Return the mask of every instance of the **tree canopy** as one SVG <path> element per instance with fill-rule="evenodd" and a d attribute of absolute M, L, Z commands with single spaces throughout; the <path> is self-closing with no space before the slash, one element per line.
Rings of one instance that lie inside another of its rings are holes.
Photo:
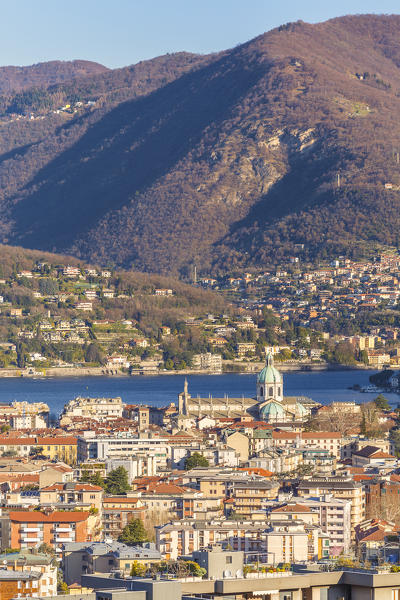
<path fill-rule="evenodd" d="M 201 454 L 197 452 L 195 452 L 185 460 L 185 470 L 190 470 L 197 467 L 208 467 L 209 465 L 209 461 Z"/>
<path fill-rule="evenodd" d="M 125 526 L 120 535 L 118 539 L 119 541 L 127 544 L 132 545 L 143 542 L 148 541 L 148 537 L 142 521 L 138 518 L 132 520 Z"/>

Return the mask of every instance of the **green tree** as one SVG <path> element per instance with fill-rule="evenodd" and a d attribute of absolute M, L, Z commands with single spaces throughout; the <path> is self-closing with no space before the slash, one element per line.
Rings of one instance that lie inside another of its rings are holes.
<path fill-rule="evenodd" d="M 144 577 L 147 571 L 146 566 L 138 561 L 134 561 L 132 564 L 131 570 L 130 572 L 130 576 L 135 577 Z"/>
<path fill-rule="evenodd" d="M 193 561 L 185 561 L 185 564 L 189 570 L 189 571 L 192 576 L 198 577 L 202 577 L 207 574 L 206 573 L 206 569 L 202 568 L 197 562 Z"/>
<path fill-rule="evenodd" d="M 388 410 L 390 409 L 390 405 L 387 399 L 383 394 L 379 394 L 375 399 L 374 402 L 377 408 L 381 409 L 382 410 Z"/>
<path fill-rule="evenodd" d="M 45 296 L 49 296 L 57 294 L 59 290 L 59 286 L 57 281 L 55 279 L 47 278 L 41 278 L 39 281 L 39 290 L 41 294 Z"/>
<path fill-rule="evenodd" d="M 173 359 L 168 358 L 165 362 L 165 368 L 168 370 L 172 370 L 174 368 L 174 364 L 172 360 Z"/>
<path fill-rule="evenodd" d="M 201 454 L 195 451 L 192 455 L 187 458 L 186 457 L 184 468 L 185 466 L 185 470 L 190 470 L 197 467 L 208 467 L 209 463 L 207 459 Z"/>
<path fill-rule="evenodd" d="M 336 346 L 333 353 L 333 358 L 334 362 L 345 365 L 351 365 L 356 362 L 354 356 L 354 350 L 350 343 L 346 342 L 339 342 Z"/>
<path fill-rule="evenodd" d="M 129 483 L 127 470 L 121 466 L 111 471 L 107 478 L 106 483 L 106 489 L 107 493 L 114 495 L 119 495 L 124 494 L 131 489 Z"/>
<path fill-rule="evenodd" d="M 99 486 L 104 488 L 106 487 L 106 483 L 102 477 L 101 476 L 99 471 L 97 471 L 93 474 L 92 474 L 87 470 L 83 470 L 81 476 L 80 481 L 85 482 L 91 483 L 93 485 Z"/>
<path fill-rule="evenodd" d="M 132 520 L 125 526 L 120 535 L 118 539 L 121 542 L 132 545 L 143 542 L 148 541 L 148 537 L 142 521 L 137 518 Z"/>
<path fill-rule="evenodd" d="M 85 354 L 85 362 L 103 364 L 104 362 L 104 357 L 101 351 L 101 350 L 97 344 L 91 343 L 87 348 Z"/>

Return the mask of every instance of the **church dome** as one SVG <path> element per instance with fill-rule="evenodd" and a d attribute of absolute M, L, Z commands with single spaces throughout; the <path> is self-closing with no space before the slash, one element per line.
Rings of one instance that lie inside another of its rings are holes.
<path fill-rule="evenodd" d="M 284 420 L 285 418 L 285 410 L 279 402 L 271 401 L 264 405 L 260 410 L 260 415 L 263 420 L 267 421 Z"/>
<path fill-rule="evenodd" d="M 274 366 L 274 362 L 273 357 L 270 352 L 267 357 L 266 364 L 264 368 L 259 372 L 257 379 L 257 383 L 262 384 L 273 384 L 282 383 L 282 377 L 278 370 Z"/>

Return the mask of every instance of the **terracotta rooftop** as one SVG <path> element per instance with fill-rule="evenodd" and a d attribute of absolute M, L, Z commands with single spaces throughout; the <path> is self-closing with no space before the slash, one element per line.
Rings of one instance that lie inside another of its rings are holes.
<path fill-rule="evenodd" d="M 89 512 L 85 511 L 55 511 L 47 514 L 37 511 L 10 511 L 9 515 L 10 521 L 21 523 L 34 523 L 38 522 L 49 523 L 59 522 L 64 523 L 72 523 L 86 521 L 89 516 Z"/>

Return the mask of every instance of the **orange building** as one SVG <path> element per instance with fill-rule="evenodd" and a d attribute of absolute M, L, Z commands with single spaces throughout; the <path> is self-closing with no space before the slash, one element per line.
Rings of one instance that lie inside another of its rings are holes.
<path fill-rule="evenodd" d="M 10 511 L 9 515 L 10 525 L 10 547 L 20 549 L 34 547 L 43 543 L 47 543 L 58 551 L 64 542 L 81 542 L 90 541 L 89 526 L 90 515 L 88 511 L 63 511 L 43 512 L 35 511 L 31 512 L 27 511 Z"/>
<path fill-rule="evenodd" d="M 13 572 L 5 570 L 0 575 L 0 600 L 10 600 L 13 598 L 36 597 L 38 596 L 40 573 L 22 572 Z"/>

